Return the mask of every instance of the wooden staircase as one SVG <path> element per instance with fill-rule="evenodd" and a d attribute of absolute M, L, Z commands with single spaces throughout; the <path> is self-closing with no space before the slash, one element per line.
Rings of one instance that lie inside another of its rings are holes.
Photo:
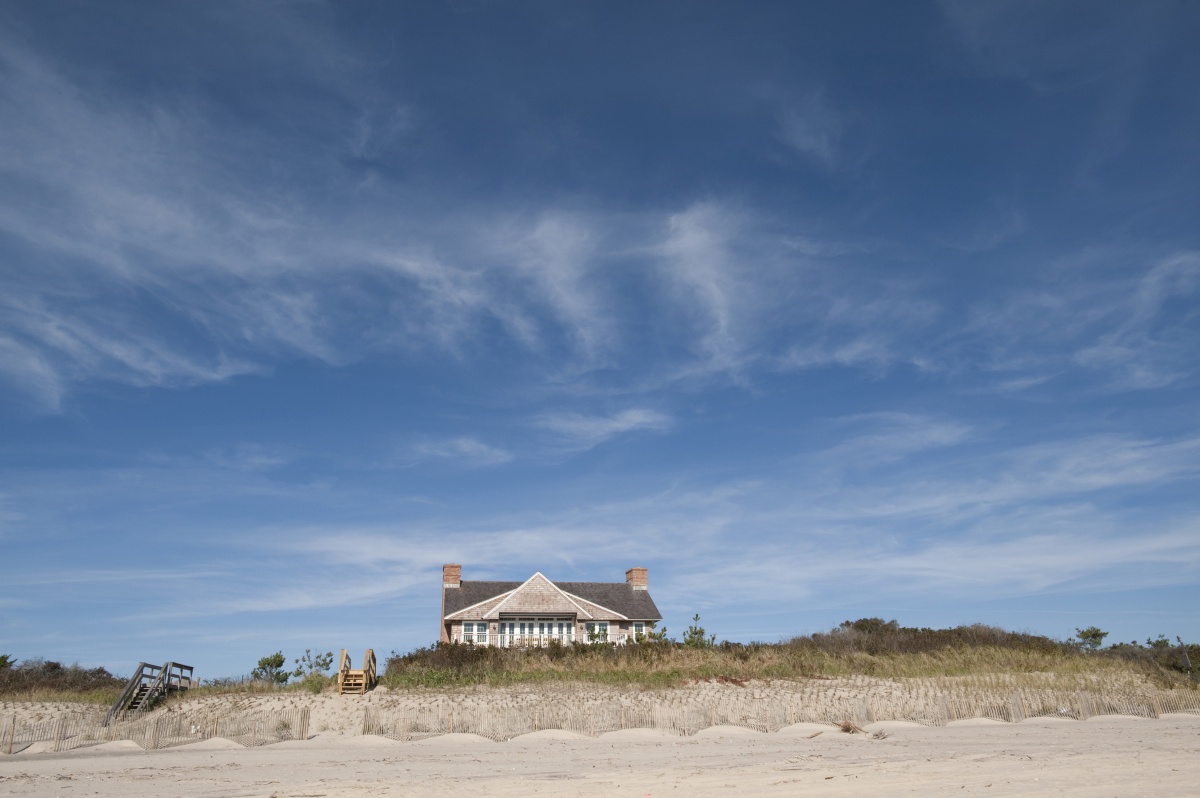
<path fill-rule="evenodd" d="M 350 660 L 345 649 L 341 649 L 340 660 L 337 681 L 339 694 L 363 695 L 374 687 L 376 682 L 376 660 L 372 649 L 368 649 L 365 654 L 362 669 L 350 669 Z"/>
<path fill-rule="evenodd" d="M 110 721 L 131 713 L 146 712 L 159 699 L 173 692 L 189 689 L 196 684 L 192 679 L 193 667 L 173 662 L 164 663 L 161 667 L 142 662 L 104 718 L 104 725 L 108 725 Z"/>

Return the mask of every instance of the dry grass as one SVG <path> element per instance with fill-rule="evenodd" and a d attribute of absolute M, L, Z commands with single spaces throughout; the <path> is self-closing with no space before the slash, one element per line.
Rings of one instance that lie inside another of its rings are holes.
<path fill-rule="evenodd" d="M 103 668 L 86 669 L 76 665 L 65 666 L 60 663 L 36 659 L 20 662 L 17 666 L 0 669 L 0 699 L 30 702 L 67 701 L 98 704 L 110 704 L 115 701 L 124 685 L 125 680 L 114 676 Z"/>
<path fill-rule="evenodd" d="M 78 690 L 35 689 L 37 688 L 5 693 L 1 696 L 5 701 L 27 703 L 43 703 L 66 702 L 94 705 L 103 707 L 110 706 L 117 698 L 120 693 L 120 689 Z"/>
<path fill-rule="evenodd" d="M 909 629 L 874 618 L 847 623 L 830 632 L 799 638 L 777 644 L 733 644 L 693 647 L 672 643 L 641 643 L 621 647 L 580 644 L 533 649 L 504 649 L 463 645 L 440 645 L 389 658 L 382 683 L 395 688 L 441 688 L 480 685 L 501 686 L 526 683 L 584 682 L 615 686 L 674 687 L 698 680 L 794 680 L 863 676 L 894 680 L 1018 678 L 1011 687 L 1059 689 L 1092 689 L 1100 685 L 1152 685 L 1163 689 L 1194 687 L 1196 683 L 1174 663 L 1178 652 L 1124 647 L 1100 652 L 1086 652 L 1069 643 L 978 625 L 945 630 Z"/>
<path fill-rule="evenodd" d="M 877 619 L 861 619 L 822 633 L 773 644 L 721 644 L 713 646 L 687 646 L 671 642 L 651 642 L 621 646 L 575 644 L 537 649 L 504 649 L 463 645 L 441 645 L 389 657 L 381 683 L 391 688 L 446 689 L 479 686 L 544 685 L 581 683 L 616 687 L 671 688 L 706 680 L 740 687 L 750 680 L 805 682 L 824 679 L 861 677 L 926 684 L 944 693 L 965 690 L 1095 690 L 1196 689 L 1197 682 L 1182 670 L 1180 651 L 1125 644 L 1089 653 L 1070 643 L 979 625 L 940 630 L 907 628 Z M 0 671 L 0 698 L 21 701 L 71 701 L 110 705 L 125 682 L 106 671 L 32 660 Z M 316 678 L 281 687 L 246 679 L 221 679 L 189 692 L 191 697 L 328 691 L 332 680 Z M 1200 661 L 1200 646 L 1188 647 L 1193 661 Z"/>

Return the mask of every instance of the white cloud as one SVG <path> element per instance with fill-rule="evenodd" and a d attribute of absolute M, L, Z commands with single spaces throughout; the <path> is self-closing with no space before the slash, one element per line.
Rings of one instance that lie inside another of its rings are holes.
<path fill-rule="evenodd" d="M 65 388 L 61 377 L 53 367 L 40 352 L 11 338 L 0 336 L 0 376 L 6 377 L 35 400 L 39 407 L 56 413 L 60 408 Z"/>
<path fill-rule="evenodd" d="M 510 452 L 483 443 L 471 437 L 458 437 L 453 439 L 421 443 L 414 446 L 413 450 L 418 460 L 435 459 L 460 461 L 473 466 L 490 466 L 503 464 L 512 460 L 513 456 Z"/>
<path fill-rule="evenodd" d="M 536 419 L 537 425 L 551 432 L 569 448 L 582 450 L 591 449 L 614 437 L 635 431 L 646 430 L 660 431 L 669 428 L 672 423 L 671 417 L 657 411 L 643 408 L 630 408 L 611 415 L 590 416 L 577 413 L 564 413 L 545 415 Z"/>
<path fill-rule="evenodd" d="M 932 418 L 909 413 L 893 412 L 880 412 L 846 417 L 837 419 L 838 426 L 859 430 L 846 440 L 820 453 L 822 461 L 841 466 L 851 465 L 870 466 L 892 463 L 909 455 L 925 451 L 957 446 L 972 439 L 976 433 L 970 425 L 955 420 Z"/>
<path fill-rule="evenodd" d="M 352 190 L 338 158 L 298 152 L 348 211 L 300 201 L 287 180 L 263 180 L 257 166 L 269 143 L 257 129 L 226 131 L 185 100 L 148 105 L 110 90 L 86 92 L 29 51 L 4 39 L 0 117 L 0 168 L 11 188 L 0 194 L 0 227 L 19 243 L 13 263 L 0 276 L 0 366 L 9 382 L 52 413 L 79 383 L 105 379 L 139 386 L 186 386 L 260 373 L 289 358 L 313 358 L 338 367 L 378 353 L 445 354 L 466 362 L 509 346 L 529 355 L 527 366 L 545 382 L 533 390 L 563 392 L 586 374 L 620 374 L 626 382 L 606 389 L 636 395 L 686 380 L 729 379 L 750 386 L 761 373 L 839 366 L 879 376 L 901 363 L 961 381 L 966 390 L 982 371 L 1009 392 L 1047 384 L 1055 374 L 1083 369 L 1117 390 L 1179 384 L 1193 374 L 1200 341 L 1178 300 L 1196 296 L 1197 255 L 1189 251 L 1161 260 L 1131 279 L 1129 268 L 1085 275 L 1071 265 L 1050 268 L 1042 284 L 975 305 L 966 321 L 954 320 L 930 285 L 871 268 L 872 247 L 826 244 L 804 235 L 802 223 L 773 226 L 770 217 L 717 198 L 688 204 L 673 212 L 635 214 L 486 207 L 436 215 L 396 214 L 379 209 L 418 205 L 402 186 Z M 377 127 L 404 127 L 343 76 L 334 81 Z M 799 140 L 816 157 L 834 157 L 834 123 Z M 795 104 L 804 119 L 836 118 L 815 95 Z"/>
<path fill-rule="evenodd" d="M 745 294 L 753 291 L 753 282 L 739 279 L 739 266 L 731 250 L 731 241 L 737 238 L 740 215 L 712 202 L 695 205 L 669 218 L 665 237 L 660 248 L 665 268 L 678 293 L 679 305 L 701 332 L 700 346 L 715 370 L 737 369 L 747 344 L 744 339 L 741 312 L 753 300 Z M 767 264 L 754 264 L 765 271 Z"/>
<path fill-rule="evenodd" d="M 507 223 L 486 242 L 514 266 L 515 272 L 528 280 L 534 297 L 545 303 L 559 324 L 570 333 L 586 364 L 593 364 L 605 358 L 616 344 L 614 319 L 610 317 L 606 287 L 601 275 L 594 274 L 599 234 L 591 221 L 579 215 L 570 216 L 560 213 L 546 213 L 539 216 L 529 225 L 517 219 Z"/>
<path fill-rule="evenodd" d="M 827 105 L 821 93 L 814 93 L 789 103 L 780 111 L 778 121 L 778 136 L 781 141 L 800 152 L 827 165 L 831 165 L 836 161 L 838 141 L 841 135 L 842 127 L 840 116 Z"/>
<path fill-rule="evenodd" d="M 1063 371 L 1083 369 L 1109 390 L 1132 390 L 1167 386 L 1194 377 L 1200 340 L 1187 307 L 1200 289 L 1200 255 L 1188 251 L 1152 261 L 1139 269 L 1112 269 L 1111 261 L 1146 260 L 1140 253 L 1083 252 L 1075 259 L 1051 265 L 1041 283 L 976 306 L 953 344 L 941 353 L 944 362 L 954 363 L 962 349 L 973 353 L 973 359 L 986 369 L 1013 375 L 1002 380 L 1003 385 L 1038 385 Z"/>
<path fill-rule="evenodd" d="M 210 450 L 204 458 L 218 467 L 240 471 L 261 472 L 274 470 L 294 462 L 297 458 L 296 453 L 289 447 L 256 443 L 242 443 Z"/>

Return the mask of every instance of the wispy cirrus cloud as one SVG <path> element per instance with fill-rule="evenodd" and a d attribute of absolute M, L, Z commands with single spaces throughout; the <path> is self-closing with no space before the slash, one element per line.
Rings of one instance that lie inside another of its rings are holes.
<path fill-rule="evenodd" d="M 673 419 L 664 413 L 646 408 L 629 408 L 610 415 L 588 415 L 577 413 L 560 413 L 543 415 L 535 419 L 535 424 L 553 435 L 563 445 L 574 450 L 587 450 L 595 447 L 614 437 L 637 431 L 664 431 L 672 425 Z"/>
<path fill-rule="evenodd" d="M 850 436 L 836 445 L 821 452 L 820 459 L 839 466 L 890 464 L 915 453 L 957 446 L 977 436 L 978 432 L 970 425 L 958 420 L 893 411 L 863 414 L 835 419 L 836 426 L 850 432 Z"/>
<path fill-rule="evenodd" d="M 981 380 L 1010 393 L 1045 385 L 1060 373 L 1083 372 L 1112 391 L 1177 385 L 1194 372 L 1197 331 L 1178 299 L 1196 295 L 1196 254 L 1187 251 L 1157 261 L 1135 251 L 1128 258 L 1149 266 L 1065 279 L 1053 268 L 1040 285 L 998 288 L 1000 298 L 958 297 L 965 319 L 949 307 L 934 278 L 906 276 L 878 265 L 874 246 L 826 243 L 745 203 L 712 198 L 641 213 L 478 206 L 455 212 L 394 215 L 379 208 L 420 206 L 402 183 L 358 184 L 337 157 L 307 152 L 303 140 L 291 154 L 307 160 L 310 178 L 328 186 L 331 205 L 297 202 L 294 182 L 256 167 L 275 145 L 261 129 L 223 129 L 211 108 L 191 98 L 165 97 L 154 105 L 102 83 L 89 92 L 52 62 L 4 38 L 1 113 L 0 164 L 11 193 L 0 195 L 0 226 L 20 247 L 0 280 L 0 374 L 44 411 L 57 413 L 76 386 L 98 380 L 141 386 L 184 387 L 264 373 L 293 358 L 339 366 L 394 352 L 414 358 L 448 355 L 464 363 L 488 359 L 500 347 L 521 353 L 546 392 L 598 371 L 625 381 L 607 388 L 629 394 L 712 379 L 752 385 L 760 375 L 837 367 L 879 376 L 906 365 L 977 391 Z M 385 138 L 403 135 L 420 111 L 407 107 L 393 122 L 368 88 L 342 77 L 329 84 Z M 832 157 L 836 124 L 806 144 L 816 158 Z M 815 94 L 804 119 L 835 116 Z"/>
<path fill-rule="evenodd" d="M 412 449 L 416 461 L 431 460 L 457 461 L 470 466 L 492 466 L 510 462 L 513 458 L 513 454 L 501 448 L 486 444 L 472 437 L 462 436 L 454 438 L 436 441 L 429 441 L 415 444 Z"/>
<path fill-rule="evenodd" d="M 1200 331 L 1190 307 L 1200 288 L 1200 255 L 1187 251 L 1156 259 L 1133 253 L 1084 252 L 1076 259 L 1055 265 L 1039 284 L 975 305 L 956 344 L 985 349 L 990 357 L 982 365 L 1034 386 L 1066 371 L 1082 370 L 1107 390 L 1133 390 L 1161 387 L 1194 377 L 1200 343 Z M 1123 260 L 1143 258 L 1149 262 L 1140 268 L 1113 271 L 1108 263 L 1114 258 Z M 957 355 L 952 348 L 945 352 L 947 364 L 956 361 Z"/>
<path fill-rule="evenodd" d="M 828 166 L 834 165 L 838 154 L 838 146 L 843 127 L 840 115 L 829 106 L 821 93 L 815 92 L 786 103 L 779 112 L 777 136 L 781 141 L 797 151 Z"/>

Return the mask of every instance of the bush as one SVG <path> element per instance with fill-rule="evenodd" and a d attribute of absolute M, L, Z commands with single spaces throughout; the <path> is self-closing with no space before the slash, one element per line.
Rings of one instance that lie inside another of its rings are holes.
<path fill-rule="evenodd" d="M 440 644 L 401 655 L 391 652 L 381 683 L 400 688 L 562 681 L 668 687 L 694 680 L 717 680 L 737 684 L 749 679 L 800 679 L 860 675 L 888 678 L 916 678 L 978 674 L 1023 674 L 1027 673 L 1100 674 L 1120 671 L 1138 675 L 1166 688 L 1186 683 L 1184 652 L 1200 658 L 1197 647 L 1146 648 L 1135 644 L 1083 653 L 1079 644 L 980 624 L 941 629 L 902 627 L 897 621 L 871 617 L 844 622 L 830 631 L 794 638 L 777 644 L 717 642 L 694 620 L 682 642 L 632 642 L 626 645 L 576 643 L 528 649 L 450 644 Z"/>
<path fill-rule="evenodd" d="M 291 674 L 283 669 L 286 661 L 281 651 L 279 651 L 260 659 L 257 666 L 251 673 L 252 678 L 266 682 L 273 685 L 284 685 L 288 680 Z"/>
<path fill-rule="evenodd" d="M 683 646 L 694 648 L 712 648 L 715 644 L 715 634 L 706 636 L 706 631 L 703 627 L 699 625 L 700 617 L 698 613 L 693 616 L 693 624 L 685 631 L 681 641 Z"/>
<path fill-rule="evenodd" d="M 1089 651 L 1095 651 L 1102 645 L 1104 638 L 1108 636 L 1108 632 L 1102 631 L 1098 627 L 1092 626 L 1085 629 L 1076 629 L 1076 636 L 1079 640 L 1083 648 Z"/>
<path fill-rule="evenodd" d="M 1041 636 L 1012 632 L 981 624 L 943 629 L 901 627 L 896 620 L 886 621 L 879 618 L 866 618 L 853 621 L 846 621 L 829 632 L 794 638 L 787 644 L 791 648 L 846 656 L 854 654 L 883 655 L 926 654 L 955 649 L 999 648 L 1029 653 L 1050 654 L 1064 654 L 1073 652 L 1072 646 Z"/>
<path fill-rule="evenodd" d="M 65 666 L 58 662 L 35 658 L 25 660 L 16 665 L 0 668 L 0 695 L 11 696 L 31 695 L 35 693 L 56 692 L 69 693 L 112 692 L 114 700 L 127 680 L 116 676 L 103 668 L 85 669 L 76 664 Z"/>

